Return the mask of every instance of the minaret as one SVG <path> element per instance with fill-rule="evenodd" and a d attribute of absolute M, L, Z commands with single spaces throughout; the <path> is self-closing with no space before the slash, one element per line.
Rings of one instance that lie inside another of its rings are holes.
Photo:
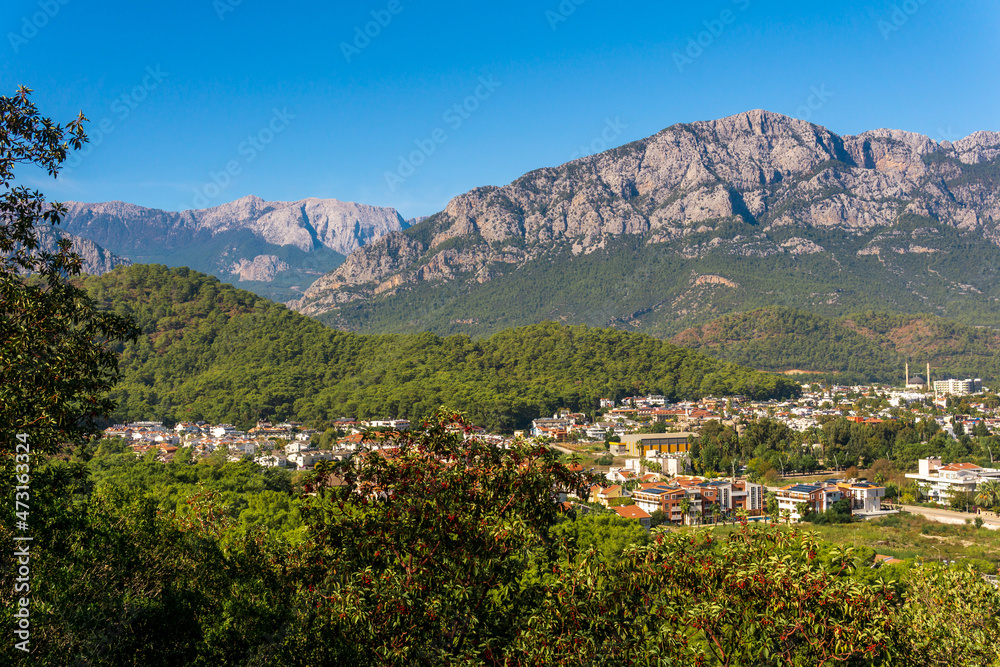
<path fill-rule="evenodd" d="M 905 376 L 906 378 L 904 388 L 908 386 L 910 384 L 909 382 L 908 361 L 905 365 Z"/>
<path fill-rule="evenodd" d="M 932 386 L 929 361 L 927 364 L 927 390 L 931 390 Z"/>

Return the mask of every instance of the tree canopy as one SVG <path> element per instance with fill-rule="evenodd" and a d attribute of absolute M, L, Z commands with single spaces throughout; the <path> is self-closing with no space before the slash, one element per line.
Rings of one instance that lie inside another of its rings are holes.
<path fill-rule="evenodd" d="M 12 450 L 16 432 L 31 434 L 31 446 L 34 451 L 53 450 L 62 442 L 79 438 L 93 431 L 96 417 L 108 414 L 113 404 L 107 394 L 119 379 L 117 353 L 112 344 L 116 339 L 135 339 L 137 332 L 129 319 L 102 311 L 83 289 L 68 280 L 81 272 L 81 261 L 66 238 L 59 241 L 56 253 L 39 250 L 39 226 L 58 224 L 64 208 L 58 204 L 47 204 L 42 194 L 14 184 L 14 167 L 31 163 L 55 176 L 70 147 L 79 149 L 86 140 L 82 116 L 62 126 L 40 115 L 29 97 L 30 90 L 22 87 L 14 97 L 0 97 L 0 248 L 0 451 Z"/>
<path fill-rule="evenodd" d="M 509 432 L 563 407 L 592 413 L 602 397 L 618 398 L 639 393 L 657 393 L 674 400 L 732 393 L 763 398 L 797 396 L 801 388 L 791 380 L 718 361 L 648 336 L 616 330 L 545 323 L 513 329 L 479 340 L 463 335 L 442 337 L 429 333 L 406 335 L 362 335 L 332 330 L 287 308 L 188 269 L 171 269 L 158 265 L 136 265 L 84 281 L 92 298 L 117 314 L 135 317 L 144 333 L 136 343 L 121 346 L 124 379 L 113 394 L 120 402 L 117 419 L 207 420 L 247 425 L 259 419 L 299 419 L 320 424 L 342 416 L 422 419 L 443 403 L 468 412 L 475 422 L 490 429 Z"/>

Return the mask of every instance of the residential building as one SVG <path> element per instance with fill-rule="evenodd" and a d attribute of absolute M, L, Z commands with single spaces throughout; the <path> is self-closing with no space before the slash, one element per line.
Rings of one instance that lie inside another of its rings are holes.
<path fill-rule="evenodd" d="M 837 482 L 837 486 L 841 491 L 842 497 L 850 499 L 852 513 L 865 513 L 882 512 L 881 500 L 885 495 L 886 488 L 863 482 L 845 482 Z"/>
<path fill-rule="evenodd" d="M 562 418 L 540 418 L 532 421 L 531 437 L 538 437 L 547 436 L 559 441 L 565 440 L 569 432 L 575 426 L 571 420 Z"/>
<path fill-rule="evenodd" d="M 799 509 L 801 503 L 807 503 L 811 508 L 813 512 L 823 512 L 831 508 L 833 504 L 841 499 L 842 495 L 841 491 L 836 485 L 804 484 L 790 484 L 779 489 L 776 494 L 778 502 L 779 513 L 783 514 L 786 509 L 790 512 L 791 519 L 797 521 L 802 518 Z"/>
<path fill-rule="evenodd" d="M 695 491 L 690 491 L 675 485 L 655 484 L 643 485 L 633 492 L 632 498 L 638 507 L 651 514 L 656 511 L 662 511 L 672 523 L 680 524 L 686 520 L 681 511 L 681 502 L 688 497 L 692 505 L 688 515 L 701 515 L 701 503 L 700 494 Z"/>
<path fill-rule="evenodd" d="M 612 509 L 623 518 L 639 521 L 640 525 L 645 529 L 650 529 L 651 523 L 651 515 L 636 505 L 631 505 L 627 506 L 619 506 Z"/>
<path fill-rule="evenodd" d="M 907 473 L 905 477 L 917 480 L 924 492 L 929 496 L 932 501 L 947 503 L 954 492 L 975 492 L 979 483 L 988 479 L 1000 479 L 1000 469 L 984 468 L 971 463 L 952 463 L 944 466 L 940 457 L 929 457 L 918 461 L 918 473 Z"/>
<path fill-rule="evenodd" d="M 737 480 L 732 483 L 731 499 L 731 506 L 733 511 L 741 509 L 747 512 L 749 516 L 759 516 L 763 513 L 764 507 L 764 489 L 763 485 L 754 483 L 747 480 Z"/>
<path fill-rule="evenodd" d="M 623 488 L 619 485 L 613 485 L 605 488 L 597 485 L 591 487 L 590 491 L 591 493 L 590 502 L 598 503 L 608 508 L 611 500 L 623 497 Z"/>
<path fill-rule="evenodd" d="M 387 428 L 399 431 L 408 431 L 410 428 L 410 421 L 407 419 L 390 419 L 386 420 L 370 420 L 362 423 L 369 428 Z"/>
<path fill-rule="evenodd" d="M 981 392 L 983 388 L 981 378 L 960 380 L 954 379 L 933 381 L 934 391 L 936 395 L 952 395 L 961 396 L 973 394 Z"/>
<path fill-rule="evenodd" d="M 632 456 L 644 456 L 650 449 L 661 453 L 670 454 L 685 453 L 689 451 L 688 438 L 697 434 L 687 432 L 674 433 L 632 434 L 625 435 L 621 439 L 622 443 L 626 448 L 627 453 Z"/>

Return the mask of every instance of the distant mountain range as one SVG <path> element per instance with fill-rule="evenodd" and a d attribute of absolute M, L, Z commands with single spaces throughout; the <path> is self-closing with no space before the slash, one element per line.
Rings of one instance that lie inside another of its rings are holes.
<path fill-rule="evenodd" d="M 480 187 L 453 199 L 443 211 L 405 230 L 393 231 L 353 252 L 342 265 L 315 282 L 292 306 L 338 328 L 368 332 L 431 330 L 440 333 L 488 334 L 507 327 L 547 320 L 635 329 L 665 338 L 728 313 L 778 305 L 836 317 L 863 310 L 930 313 L 972 324 L 1000 325 L 1000 132 L 979 132 L 953 143 L 898 130 L 876 130 L 844 137 L 811 123 L 759 110 L 714 121 L 674 125 L 651 137 L 555 167 L 535 170 L 502 187 Z"/>
<path fill-rule="evenodd" d="M 136 263 L 161 263 L 170 266 L 185 266 L 214 275 L 274 300 L 285 301 L 300 295 L 316 279 L 342 263 L 346 255 L 387 233 L 407 229 L 408 223 L 393 209 L 327 199 L 311 198 L 295 202 L 269 202 L 253 195 L 212 208 L 175 212 L 152 209 L 117 201 L 92 204 L 69 202 L 61 231 L 87 239 L 106 251 Z M 90 273 L 102 273 L 96 265 Z"/>

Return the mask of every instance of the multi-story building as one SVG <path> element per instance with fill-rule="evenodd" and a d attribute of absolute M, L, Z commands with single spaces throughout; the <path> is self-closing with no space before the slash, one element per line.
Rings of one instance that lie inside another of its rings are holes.
<path fill-rule="evenodd" d="M 610 505 L 610 501 L 616 499 L 623 497 L 623 488 L 619 485 L 613 485 L 606 487 L 602 487 L 599 485 L 593 485 L 590 490 L 590 502 L 598 503 L 607 507 Z"/>
<path fill-rule="evenodd" d="M 952 463 L 944 466 L 940 457 L 928 457 L 919 461 L 918 468 L 918 473 L 909 473 L 904 476 L 914 479 L 921 485 L 923 491 L 935 502 L 947 503 L 954 492 L 975 492 L 979 483 L 988 479 L 1000 479 L 1000 470 L 981 467 L 971 463 Z"/>
<path fill-rule="evenodd" d="M 982 382 L 980 378 L 962 380 L 954 379 L 934 381 L 933 383 L 935 394 L 940 395 L 948 395 L 946 394 L 961 396 L 978 393 L 982 391 Z"/>
<path fill-rule="evenodd" d="M 672 523 L 679 524 L 686 521 L 681 510 L 681 504 L 684 498 L 688 498 L 691 504 L 689 516 L 700 516 L 702 512 L 702 503 L 700 495 L 697 491 L 682 488 L 678 486 L 670 486 L 663 484 L 650 484 L 634 491 L 632 496 L 636 505 L 645 511 L 651 514 L 656 511 L 663 511 Z"/>
<path fill-rule="evenodd" d="M 707 521 L 713 514 L 713 510 L 716 506 L 725 515 L 730 515 L 737 509 L 744 509 L 752 515 L 759 515 L 762 509 L 763 497 L 763 486 L 744 480 L 718 480 L 706 481 L 696 478 L 680 478 L 671 484 L 660 483 L 644 484 L 632 494 L 635 503 L 650 513 L 659 510 L 663 511 L 673 523 L 689 522 L 693 519 L 699 522 Z M 685 497 L 689 500 L 691 506 L 687 517 L 682 516 L 680 506 Z"/>
<path fill-rule="evenodd" d="M 747 480 L 737 480 L 732 483 L 732 494 L 731 496 L 732 510 L 742 509 L 746 511 L 749 516 L 758 516 L 763 512 L 764 506 L 764 489 L 763 485 L 754 483 Z"/>
<path fill-rule="evenodd" d="M 408 431 L 410 428 L 410 421 L 407 419 L 389 419 L 385 420 L 371 420 L 363 422 L 362 423 L 369 428 L 384 428 L 393 429 L 399 431 Z"/>
<path fill-rule="evenodd" d="M 851 500 L 852 513 L 865 513 L 882 512 L 881 500 L 885 495 L 886 488 L 862 482 L 838 482 L 837 486 L 841 491 L 842 496 Z"/>
<path fill-rule="evenodd" d="M 665 454 L 685 453 L 689 451 L 688 438 L 697 434 L 686 432 L 674 433 L 630 434 L 621 437 L 621 442 L 626 448 L 627 453 L 632 456 L 646 456 L 650 450 Z"/>
<path fill-rule="evenodd" d="M 789 511 L 792 520 L 799 521 L 802 517 L 799 508 L 801 503 L 807 503 L 814 513 L 824 512 L 842 498 L 842 491 L 835 485 L 803 484 L 790 484 L 779 489 L 776 494 L 777 496 L 779 513 L 783 514 L 785 510 Z"/>

